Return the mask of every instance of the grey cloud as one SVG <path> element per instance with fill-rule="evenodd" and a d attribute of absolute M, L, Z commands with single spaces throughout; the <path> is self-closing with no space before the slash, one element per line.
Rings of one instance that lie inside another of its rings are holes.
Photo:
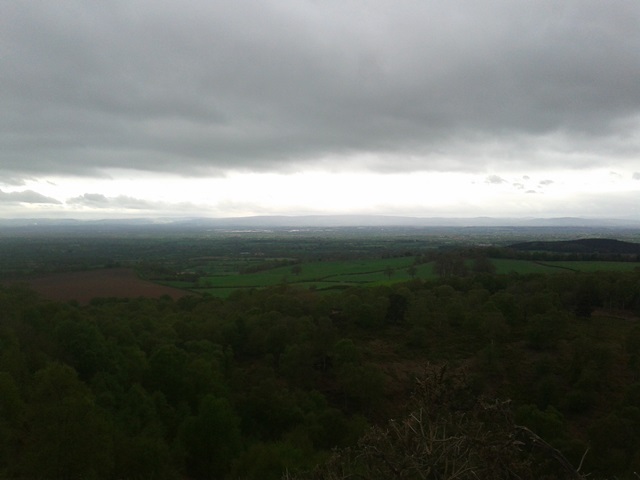
<path fill-rule="evenodd" d="M 640 172 L 634 172 L 632 176 L 632 179 L 635 180 L 640 180 Z"/>
<path fill-rule="evenodd" d="M 524 184 L 520 183 L 513 183 L 512 185 L 516 188 L 520 190 L 524 189 L 525 188 Z"/>
<path fill-rule="evenodd" d="M 101 208 L 110 209 L 119 208 L 139 210 L 153 209 L 157 207 L 151 202 L 127 196 L 107 197 L 103 194 L 91 193 L 86 193 L 80 196 L 68 199 L 66 203 L 70 205 L 78 205 L 95 208 Z"/>
<path fill-rule="evenodd" d="M 540 193 L 534 190 L 528 190 L 524 193 L 529 194 L 535 194 Z"/>
<path fill-rule="evenodd" d="M 67 205 L 73 207 L 82 207 L 83 210 L 101 212 L 100 215 L 109 215 L 114 213 L 130 215 L 148 215 L 148 214 L 164 216 L 170 215 L 184 216 L 185 214 L 192 215 L 194 211 L 201 212 L 207 212 L 213 209 L 208 205 L 199 205 L 188 202 L 171 203 L 160 201 L 154 201 L 146 200 L 124 195 L 110 197 L 99 193 L 86 193 L 77 197 L 71 198 L 66 201 Z M 221 213 L 222 210 L 214 209 L 213 213 Z"/>
<path fill-rule="evenodd" d="M 53 198 L 45 196 L 37 192 L 30 190 L 25 190 L 17 192 L 5 192 L 0 189 L 0 202 L 5 203 L 17 203 L 40 204 L 61 204 L 61 202 Z"/>
<path fill-rule="evenodd" d="M 544 186 L 548 186 L 554 183 L 554 181 L 552 180 L 547 179 L 539 182 L 539 185 Z"/>
<path fill-rule="evenodd" d="M 497 175 L 491 175 L 486 177 L 485 182 L 485 183 L 490 184 L 501 184 L 506 183 L 506 180 Z"/>
<path fill-rule="evenodd" d="M 1 178 L 0 176 L 0 185 L 11 186 L 24 186 L 26 183 L 26 179 L 21 177 L 2 176 Z"/>
<path fill-rule="evenodd" d="M 86 193 L 78 197 L 73 198 L 67 201 L 67 203 L 75 204 L 94 205 L 108 205 L 109 201 L 106 196 L 100 194 L 90 193 Z"/>
<path fill-rule="evenodd" d="M 628 133 L 637 131 L 640 97 L 637 80 L 640 75 L 640 2 L 573 0 L 567 2 L 490 0 L 447 3 L 410 1 L 400 3 L 327 0 L 322 2 L 283 0 L 221 2 L 134 0 L 127 2 L 70 2 L 40 2 L 37 9 L 27 2 L 0 2 L 0 42 L 3 46 L 3 73 L 0 79 L 0 163 L 9 173 L 37 175 L 48 173 L 98 174 L 109 167 L 194 174 L 205 171 L 295 169 L 320 159 L 360 154 L 375 157 L 389 155 L 395 160 L 366 160 L 362 166 L 379 170 L 482 170 L 489 160 L 482 159 L 490 145 L 502 146 L 492 161 L 510 165 L 537 159 L 537 165 L 558 163 L 536 153 L 541 146 L 559 154 L 571 152 L 569 168 L 581 166 L 579 152 L 589 152 L 630 163 L 640 146 L 628 141 Z"/>

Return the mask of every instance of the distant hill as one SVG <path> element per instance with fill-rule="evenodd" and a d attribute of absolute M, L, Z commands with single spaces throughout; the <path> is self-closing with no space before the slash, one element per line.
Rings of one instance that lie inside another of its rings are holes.
<path fill-rule="evenodd" d="M 559 217 L 549 218 L 514 218 L 480 217 L 457 218 L 451 217 L 421 217 L 374 215 L 309 215 L 295 216 L 273 215 L 275 216 L 258 216 L 219 218 L 198 217 L 101 219 L 62 219 L 32 218 L 0 219 L 0 228 L 46 229 L 63 227 L 68 228 L 105 228 L 122 227 L 133 228 L 144 227 L 209 228 L 308 228 L 373 226 L 388 227 L 525 227 L 624 228 L 640 228 L 640 219 L 632 219 Z"/>
<path fill-rule="evenodd" d="M 519 243 L 511 245 L 510 248 L 523 251 L 542 251 L 562 253 L 572 253 L 589 254 L 593 253 L 600 254 L 622 254 L 627 255 L 640 254 L 640 244 L 612 239 L 596 238 L 584 239 L 561 241 L 536 241 Z"/>

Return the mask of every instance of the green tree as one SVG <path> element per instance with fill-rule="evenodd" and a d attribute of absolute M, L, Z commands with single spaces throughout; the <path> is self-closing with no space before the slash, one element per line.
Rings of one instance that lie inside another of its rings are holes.
<path fill-rule="evenodd" d="M 242 380 L 243 384 L 241 389 L 241 393 L 235 401 L 238 412 L 242 418 L 242 430 L 249 436 L 263 440 L 277 440 L 294 426 L 302 421 L 303 417 L 301 410 L 297 405 L 294 393 L 274 377 L 272 372 L 265 368 L 246 375 Z"/>
<path fill-rule="evenodd" d="M 14 463 L 19 451 L 21 427 L 24 419 L 24 403 L 21 397 L 19 389 L 12 376 L 5 372 L 0 372 L 0 476 L 4 467 L 14 467 Z"/>
<path fill-rule="evenodd" d="M 106 343 L 104 338 L 96 326 L 87 318 L 63 319 L 55 328 L 55 335 L 62 350 L 62 358 L 77 371 L 81 379 L 88 381 L 97 371 L 103 371 L 108 368 L 109 362 Z"/>
<path fill-rule="evenodd" d="M 467 273 L 467 268 L 465 264 L 464 259 L 459 253 L 454 252 L 450 253 L 444 253 L 437 256 L 435 262 L 434 268 L 437 275 L 444 278 L 458 276 L 465 276 Z"/>
<path fill-rule="evenodd" d="M 394 270 L 391 266 L 387 266 L 384 271 L 384 272 L 388 279 L 390 279 L 393 275 L 394 274 Z"/>
<path fill-rule="evenodd" d="M 565 334 L 568 324 L 568 320 L 565 314 L 561 312 L 541 314 L 533 315 L 529 320 L 526 331 L 529 346 L 537 350 L 542 350 L 555 347 L 560 338 Z"/>
<path fill-rule="evenodd" d="M 298 446 L 289 441 L 283 441 L 271 443 L 254 443 L 239 457 L 235 463 L 233 471 L 233 478 L 269 480 L 279 480 L 283 478 L 283 473 L 289 470 L 296 470 L 302 467 L 310 466 L 313 457 L 309 458 L 309 452 L 304 451 Z"/>
<path fill-rule="evenodd" d="M 333 353 L 334 365 L 339 368 L 346 364 L 353 363 L 360 363 L 362 356 L 362 352 L 351 339 L 344 338 L 337 341 L 333 348 Z"/>
<path fill-rule="evenodd" d="M 407 268 L 407 273 L 411 278 L 415 278 L 417 274 L 417 268 L 415 264 L 413 264 Z"/>
<path fill-rule="evenodd" d="M 26 419 L 28 431 L 25 443 L 21 469 L 23 474 L 35 478 L 44 478 L 73 480 L 107 478 L 113 466 L 112 430 L 105 414 L 96 405 L 92 394 L 78 379 L 75 371 L 67 365 L 52 364 L 34 375 L 34 393 L 28 406 Z"/>
<path fill-rule="evenodd" d="M 632 458 L 634 444 L 636 440 L 631 422 L 615 414 L 611 414 L 595 421 L 589 428 L 589 438 L 593 454 L 587 457 L 588 465 L 594 470 L 604 475 L 618 475 L 626 473 L 626 469 Z"/>
<path fill-rule="evenodd" d="M 403 295 L 396 293 L 391 293 L 388 298 L 389 300 L 385 318 L 386 323 L 396 324 L 400 324 L 404 323 L 405 318 L 409 305 L 408 299 Z"/>
<path fill-rule="evenodd" d="M 181 478 L 174 464 L 171 451 L 162 436 L 150 435 L 137 435 L 133 436 L 125 435 L 119 432 L 114 441 L 114 450 L 115 464 L 113 478 L 132 480 L 144 479 L 167 480 L 176 480 Z"/>
<path fill-rule="evenodd" d="M 171 403 L 175 406 L 179 401 L 184 399 L 186 391 L 185 385 L 188 357 L 185 351 L 173 345 L 164 345 L 157 350 L 149 359 L 149 368 L 147 374 L 147 382 L 150 387 L 150 391 L 156 389 L 162 392 Z"/>
<path fill-rule="evenodd" d="M 345 480 L 353 478 L 364 478 L 372 480 L 397 479 L 451 480 L 504 479 L 536 480 L 543 478 L 566 479 L 584 479 L 561 453 L 530 430 L 514 424 L 508 402 L 490 401 L 478 398 L 464 381 L 441 370 L 428 373 L 426 379 L 420 379 L 414 396 L 416 403 L 415 408 L 403 419 L 390 421 L 383 427 L 374 427 L 364 434 L 354 448 L 338 450 L 325 462 L 309 473 L 294 475 L 287 474 L 285 478 L 302 480 L 307 479 Z"/>
<path fill-rule="evenodd" d="M 369 412 L 380 404 L 383 399 L 384 387 L 384 378 L 380 370 L 372 365 L 348 363 L 337 370 L 337 380 L 344 394 L 348 406 Z"/>
<path fill-rule="evenodd" d="M 242 448 L 239 418 L 226 400 L 209 395 L 202 399 L 197 415 L 188 417 L 182 426 L 180 435 L 185 452 L 185 464 L 187 473 L 191 478 L 206 479 L 214 479 L 223 478 L 229 471 L 234 460 Z"/>
<path fill-rule="evenodd" d="M 485 255 L 478 255 L 473 262 L 472 269 L 474 273 L 485 274 L 496 274 L 496 268 L 489 257 Z"/>

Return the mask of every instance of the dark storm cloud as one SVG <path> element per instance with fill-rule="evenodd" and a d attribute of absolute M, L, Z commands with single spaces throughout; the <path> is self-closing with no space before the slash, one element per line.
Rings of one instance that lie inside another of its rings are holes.
<path fill-rule="evenodd" d="M 16 177 L 55 173 L 99 174 L 103 169 L 124 168 L 192 174 L 205 171 L 295 169 L 320 159 L 362 154 L 359 166 L 381 170 L 481 170 L 489 164 L 516 165 L 536 160 L 536 167 L 553 166 L 558 161 L 536 153 L 542 150 L 571 154 L 568 167 L 580 167 L 581 152 L 613 157 L 629 163 L 637 154 L 638 144 L 631 141 L 640 117 L 640 3 L 627 1 L 465 1 L 448 3 L 413 1 L 247 1 L 226 2 L 147 0 L 93 2 L 79 1 L 57 2 L 0 2 L 0 172 Z"/>
<path fill-rule="evenodd" d="M 61 204 L 61 202 L 53 198 L 45 196 L 32 190 L 25 190 L 17 192 L 5 192 L 0 189 L 0 203 L 17 203 L 40 204 Z"/>

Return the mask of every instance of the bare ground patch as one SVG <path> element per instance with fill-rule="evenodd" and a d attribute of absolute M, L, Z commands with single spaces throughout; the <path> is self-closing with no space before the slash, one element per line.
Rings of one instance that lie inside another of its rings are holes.
<path fill-rule="evenodd" d="M 98 297 L 107 297 L 128 298 L 145 297 L 156 298 L 167 295 L 175 299 L 192 294 L 180 289 L 159 285 L 149 281 L 138 278 L 133 269 L 117 268 L 86 271 L 57 273 L 42 275 L 21 281 L 46 298 L 54 300 L 65 301 L 75 300 L 82 304 L 86 304 L 92 299 Z"/>

